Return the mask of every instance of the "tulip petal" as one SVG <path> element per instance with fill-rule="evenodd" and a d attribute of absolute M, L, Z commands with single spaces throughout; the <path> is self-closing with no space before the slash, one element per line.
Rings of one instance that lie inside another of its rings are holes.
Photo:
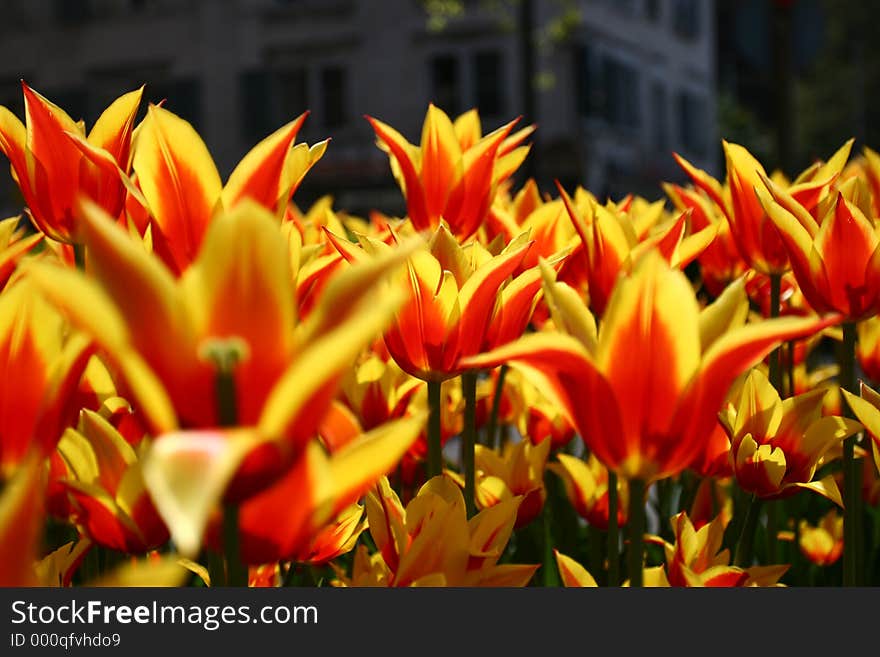
<path fill-rule="evenodd" d="M 171 532 L 171 536 L 179 552 L 187 558 L 194 558 L 201 548 L 204 532 L 211 514 L 220 502 L 231 480 L 246 456 L 256 447 L 264 442 L 254 431 L 242 429 L 233 431 L 189 431 L 165 434 L 157 438 L 144 458 L 143 477 L 157 510 Z"/>
<path fill-rule="evenodd" d="M 597 587 L 598 585 L 592 575 L 580 564 L 570 557 L 554 549 L 554 553 L 559 571 L 560 577 L 564 586 L 569 587 L 583 588 L 588 587 Z"/>
<path fill-rule="evenodd" d="M 95 122 L 88 136 L 88 142 L 95 147 L 103 150 L 110 154 L 113 159 L 123 171 L 127 172 L 131 165 L 131 145 L 135 119 L 142 99 L 144 87 L 138 89 L 123 95 L 108 106 Z"/>
<path fill-rule="evenodd" d="M 222 185 L 218 171 L 204 142 L 189 123 L 165 109 L 152 104 L 139 130 L 133 165 L 139 184 L 159 231 L 167 237 L 172 248 L 168 265 L 181 273 L 198 253 L 204 235 L 221 197 Z"/>
<path fill-rule="evenodd" d="M 698 323 L 699 311 L 690 285 L 683 273 L 669 267 L 657 252 L 651 252 L 638 264 L 631 278 L 621 279 L 615 288 L 603 319 L 596 357 L 597 366 L 605 375 L 618 401 L 624 431 L 619 437 L 626 454 L 633 458 L 633 468 L 650 467 L 637 461 L 646 454 L 647 443 L 669 435 L 668 429 L 681 395 L 697 370 L 700 362 Z M 642 476 L 646 473 L 635 473 L 631 476 Z"/>
<path fill-rule="evenodd" d="M 311 437 L 318 426 L 324 411 L 330 405 L 340 378 L 364 347 L 381 332 L 403 300 L 402 292 L 390 291 L 359 313 L 354 314 L 336 327 L 324 333 L 307 347 L 282 375 L 266 400 L 259 419 L 261 434 L 277 439 L 286 436 L 296 445 Z"/>
<path fill-rule="evenodd" d="M 411 146 L 401 134 L 388 125 L 371 117 L 366 117 L 381 143 L 385 145 L 395 160 L 400 170 L 403 181 L 403 191 L 406 198 L 409 217 L 416 229 L 421 230 L 435 228 L 439 221 L 439 217 L 433 217 L 429 214 L 426 198 L 426 193 L 423 187 L 417 163 L 413 161 L 411 154 Z"/>
<path fill-rule="evenodd" d="M 307 116 L 306 112 L 264 139 L 248 152 L 232 172 L 222 192 L 223 207 L 228 210 L 245 198 L 249 198 L 271 211 L 277 211 L 279 203 L 286 205 L 289 190 L 284 188 L 284 171 L 293 143 Z"/>
<path fill-rule="evenodd" d="M 6 587 L 35 586 L 39 585 L 33 567 L 41 545 L 43 522 L 44 487 L 42 480 L 42 462 L 35 457 L 25 461 L 17 473 L 5 486 L 0 497 L 0 586 Z"/>
<path fill-rule="evenodd" d="M 443 216 L 450 193 L 458 184 L 462 176 L 462 156 L 452 123 L 447 115 L 435 105 L 430 104 L 424 121 L 420 145 L 422 156 L 420 176 L 422 189 L 424 190 L 426 210 L 432 225 Z"/>
<path fill-rule="evenodd" d="M 679 411 L 674 423 L 682 445 L 687 446 L 707 438 L 712 432 L 717 413 L 729 391 L 731 385 L 738 376 L 765 356 L 782 341 L 809 336 L 840 321 L 841 317 L 833 315 L 825 318 L 800 318 L 788 317 L 770 320 L 732 330 L 715 341 L 703 356 L 699 372 L 690 386 L 679 406 Z"/>

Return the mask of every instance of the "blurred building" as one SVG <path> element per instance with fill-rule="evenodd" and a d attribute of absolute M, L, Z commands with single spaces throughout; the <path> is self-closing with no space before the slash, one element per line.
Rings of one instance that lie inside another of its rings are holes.
<path fill-rule="evenodd" d="M 328 190 L 336 195 L 336 206 L 358 211 L 373 207 L 402 211 L 399 191 L 394 187 L 385 154 L 378 149 L 363 115 L 367 113 L 395 126 L 412 141 L 417 141 L 426 106 L 432 100 L 453 115 L 478 106 L 488 131 L 523 112 L 522 40 L 517 37 L 515 8 L 509 15 L 480 0 L 465 1 L 467 11 L 438 30 L 431 29 L 421 1 L 407 0 L 4 0 L 0 36 L 0 101 L 21 116 L 20 78 L 89 125 L 113 98 L 146 82 L 149 100 L 167 99 L 166 107 L 190 120 L 204 137 L 224 176 L 254 143 L 307 108 L 311 113 L 300 139 L 308 142 L 333 137 L 326 157 L 308 176 L 299 196 L 305 202 Z M 557 178 L 570 186 L 580 183 L 602 195 L 634 190 L 658 196 L 660 179 L 680 177 L 669 153 L 676 149 L 704 168 L 716 170 L 714 1 L 710 0 L 569 0 L 581 16 L 573 29 L 552 39 L 539 38 L 535 53 L 536 174 L 544 185 Z M 566 1 L 534 0 L 534 29 L 542 36 Z M 12 205 L 8 176 L 0 176 L 0 207 Z"/>

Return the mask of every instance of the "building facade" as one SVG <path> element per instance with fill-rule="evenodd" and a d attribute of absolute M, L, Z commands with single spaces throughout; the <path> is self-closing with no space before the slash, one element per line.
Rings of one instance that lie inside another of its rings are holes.
<path fill-rule="evenodd" d="M 524 77 L 515 9 L 490 11 L 485 0 L 467 0 L 465 12 L 433 30 L 420 0 L 4 0 L 4 18 L 0 26 L 0 101 L 21 116 L 20 79 L 90 124 L 113 98 L 146 82 L 150 101 L 166 99 L 166 107 L 190 120 L 203 136 L 224 176 L 253 144 L 306 109 L 311 112 L 300 139 L 310 143 L 331 136 L 329 152 L 308 177 L 300 193 L 306 201 L 328 191 L 335 193 L 337 206 L 359 212 L 375 206 L 392 212 L 403 210 L 384 155 L 362 115 L 369 114 L 395 126 L 412 141 L 417 141 L 427 104 L 433 101 L 453 115 L 478 106 L 487 131 L 522 113 Z M 559 178 L 567 185 L 582 184 L 602 195 L 633 189 L 659 196 L 659 180 L 680 177 L 669 153 L 675 149 L 705 168 L 716 171 L 714 1 L 704 0 L 534 0 L 535 65 L 536 174 L 543 184 Z M 580 15 L 573 29 L 549 39 L 547 30 L 566 3 Z M 14 208 L 15 198 L 6 175 L 0 179 L 0 208 Z"/>

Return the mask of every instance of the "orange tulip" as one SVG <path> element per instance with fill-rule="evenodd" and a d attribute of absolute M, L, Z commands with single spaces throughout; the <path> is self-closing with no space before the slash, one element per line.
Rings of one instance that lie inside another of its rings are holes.
<path fill-rule="evenodd" d="M 461 141 L 451 120 L 443 111 L 431 104 L 425 117 L 420 146 L 411 145 L 398 131 L 374 118 L 367 117 L 376 134 L 380 144 L 388 153 L 394 173 L 406 198 L 409 217 L 417 230 L 435 230 L 443 219 L 457 239 L 464 240 L 477 231 L 487 215 L 499 183 L 511 175 L 525 158 L 526 153 L 508 140 L 516 121 L 511 122 L 471 144 L 473 135 L 461 128 Z"/>
<path fill-rule="evenodd" d="M 843 517 L 832 508 L 820 521 L 817 526 L 811 525 L 807 520 L 803 519 L 798 523 L 798 542 L 801 552 L 813 563 L 819 566 L 830 566 L 839 560 L 843 552 Z"/>
<path fill-rule="evenodd" d="M 164 108 L 151 105 L 139 129 L 133 162 L 133 167 L 149 219 L 154 251 L 175 275 L 181 275 L 196 258 L 208 229 L 219 210 L 230 211 L 247 198 L 280 218 L 285 213 L 288 202 L 307 172 L 323 155 L 328 142 L 324 141 L 309 147 L 304 144 L 292 145 L 307 115 L 303 114 L 262 140 L 239 162 L 224 185 L 205 143 L 189 123 Z"/>
<path fill-rule="evenodd" d="M 655 232 L 648 234 L 662 216 L 662 205 L 644 207 L 640 213 L 630 214 L 599 205 L 590 199 L 583 209 L 579 209 L 560 185 L 559 190 L 569 216 L 581 239 L 580 260 L 586 263 L 590 306 L 598 314 L 605 312 L 611 293 L 620 274 L 629 272 L 640 255 L 656 247 L 671 264 L 683 268 L 700 255 L 715 239 L 717 228 L 715 224 L 707 225 L 698 232 L 686 236 L 690 211 L 683 212 L 669 222 L 659 226 Z"/>
<path fill-rule="evenodd" d="M 675 158 L 697 187 L 701 188 L 727 217 L 732 235 L 742 257 L 750 267 L 764 274 L 781 274 L 790 269 L 789 258 L 781 237 L 755 195 L 755 191 L 763 191 L 768 178 L 762 165 L 742 146 L 723 141 L 727 170 L 727 184 L 726 189 L 704 171 L 698 169 L 676 154 Z M 825 163 L 819 163 L 806 171 L 790 186 L 786 185 L 789 194 L 806 213 L 813 211 L 830 191 L 848 158 L 852 143 L 851 139 Z"/>
<path fill-rule="evenodd" d="M 159 547 L 169 539 L 169 533 L 156 511 L 144 484 L 140 460 L 137 453 L 111 424 L 94 412 L 83 411 L 78 429 L 68 429 L 59 443 L 58 451 L 70 474 L 69 478 L 62 479 L 60 483 L 67 491 L 73 503 L 73 520 L 95 544 L 128 553 L 143 553 Z"/>
<path fill-rule="evenodd" d="M 525 440 L 514 443 L 507 443 L 500 453 L 483 445 L 476 445 L 475 450 L 476 488 L 476 503 L 479 509 L 489 508 L 503 501 L 517 497 L 521 498 L 516 517 L 515 528 L 518 529 L 528 524 L 540 514 L 546 499 L 546 490 L 544 484 L 544 472 L 550 447 L 550 441 L 543 441 L 536 446 Z M 458 482 L 463 486 L 464 481 Z"/>
<path fill-rule="evenodd" d="M 94 349 L 89 340 L 79 333 L 69 333 L 61 315 L 44 300 L 33 283 L 25 278 L 16 282 L 0 294 L 0 479 L 10 475 L 32 448 L 47 456 L 54 448 L 66 427 L 74 422 L 78 408 L 75 402 L 76 386 Z"/>
<path fill-rule="evenodd" d="M 414 244 L 344 271 L 325 287 L 321 302 L 304 321 L 297 322 L 290 254 L 275 221 L 267 211 L 250 202 L 243 202 L 233 211 L 214 220 L 194 264 L 181 279 L 175 279 L 166 268 L 91 203 L 83 207 L 82 224 L 93 272 L 101 286 L 79 273 L 41 263 L 33 265 L 29 273 L 75 323 L 94 336 L 130 390 L 128 395 L 159 444 L 176 429 L 211 429 L 223 424 L 260 428 L 260 436 L 272 440 L 256 450 L 242 468 L 233 497 L 263 486 L 295 459 L 315 433 L 332 400 L 341 375 L 366 344 L 380 331 L 403 297 L 397 292 L 388 293 L 378 302 L 370 302 L 369 288 L 386 272 L 406 257 Z M 217 393 L 218 380 L 230 389 L 225 401 Z M 201 443 L 204 447 L 222 445 L 222 441 Z"/>
<path fill-rule="evenodd" d="M 519 337 L 526 327 L 540 291 L 540 276 L 535 268 L 510 279 L 532 245 L 523 236 L 511 242 L 496 256 L 474 241 L 461 247 L 444 224 L 434 232 L 425 248 L 412 254 L 407 263 L 407 271 L 399 277 L 399 286 L 411 291 L 410 299 L 397 313 L 395 319 L 385 334 L 385 345 L 397 364 L 410 375 L 425 381 L 439 381 L 457 376 L 466 369 L 460 364 L 463 359 Z M 368 252 L 331 235 L 340 252 L 351 261 L 362 259 Z M 366 249 L 382 253 L 392 247 L 376 240 L 364 237 Z"/>
<path fill-rule="evenodd" d="M 369 531 L 378 551 L 371 556 L 363 544 L 356 553 L 353 570 L 350 576 L 337 567 L 338 585 L 399 587 L 414 586 L 525 586 L 532 577 L 538 566 L 498 563 L 513 530 L 519 498 L 512 498 L 482 511 L 471 519 L 467 520 L 464 500 L 459 487 L 446 477 L 438 476 L 429 480 L 405 509 L 385 478 L 366 497 Z"/>
<path fill-rule="evenodd" d="M 586 461 L 568 454 L 558 453 L 557 462 L 549 464 L 548 468 L 562 479 L 568 498 L 576 512 L 591 525 L 606 531 L 609 525 L 609 480 L 608 471 L 592 453 Z M 618 505 L 617 522 L 619 527 L 626 525 L 629 495 L 626 480 L 617 479 Z"/>
<path fill-rule="evenodd" d="M 787 192 L 771 184 L 770 193 L 759 190 L 758 197 L 778 230 L 792 265 L 794 275 L 806 299 L 815 310 L 821 313 L 834 312 L 841 313 L 849 321 L 857 321 L 880 312 L 880 240 L 873 222 L 866 217 L 857 205 L 838 192 L 835 202 L 829 206 L 821 221 L 817 221 L 797 204 Z"/>
<path fill-rule="evenodd" d="M 615 288 L 597 335 L 595 319 L 572 288 L 553 280 L 552 271 L 544 267 L 545 299 L 553 312 L 554 324 L 567 335 L 545 333 L 526 336 L 515 343 L 464 361 L 465 366 L 488 367 L 506 362 L 525 371 L 564 412 L 590 448 L 605 465 L 624 477 L 649 481 L 677 474 L 694 462 L 698 448 L 711 434 L 717 413 L 734 379 L 775 347 L 780 341 L 814 333 L 837 319 L 784 318 L 742 327 L 748 307 L 742 283 L 731 285 L 719 299 L 701 312 L 686 276 L 670 266 L 660 254 L 652 250 L 635 265 L 632 275 L 621 279 Z"/>
<path fill-rule="evenodd" d="M 127 175 L 131 168 L 133 123 L 141 100 L 143 88 L 124 95 L 112 103 L 97 120 L 87 137 L 83 124 L 76 122 L 65 112 L 22 82 L 26 115 L 26 128 L 6 107 L 0 107 L 0 149 L 10 161 L 14 177 L 20 188 L 34 224 L 46 235 L 61 242 L 81 242 L 77 227 L 76 206 L 78 198 L 82 193 L 98 204 L 114 218 L 122 211 L 126 195 Z"/>
<path fill-rule="evenodd" d="M 684 511 L 671 518 L 675 539 L 673 545 L 662 540 L 658 541 L 664 546 L 668 581 L 671 586 L 688 587 L 731 587 L 754 586 L 775 586 L 788 569 L 789 565 L 759 566 L 744 569 L 729 565 L 730 559 L 729 550 L 721 550 L 725 526 L 720 516 L 697 531 Z"/>
<path fill-rule="evenodd" d="M 831 474 L 818 481 L 812 481 L 819 462 L 827 452 L 863 428 L 860 424 L 846 418 L 823 415 L 823 399 L 829 391 L 820 389 L 783 400 L 760 370 L 753 369 L 745 381 L 738 401 L 721 414 L 720 418 L 731 440 L 731 458 L 737 482 L 743 489 L 761 498 L 773 499 L 790 495 L 801 489 L 812 490 L 843 506 L 839 490 Z"/>

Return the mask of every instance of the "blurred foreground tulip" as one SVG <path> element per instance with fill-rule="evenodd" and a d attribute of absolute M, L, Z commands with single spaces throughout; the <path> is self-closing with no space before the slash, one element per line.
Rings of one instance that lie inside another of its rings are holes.
<path fill-rule="evenodd" d="M 65 427 L 73 423 L 78 409 L 75 402 L 76 386 L 93 351 L 90 341 L 81 334 L 69 331 L 62 317 L 41 295 L 32 281 L 26 279 L 16 282 L 0 294 L 0 480 L 12 475 L 18 465 L 33 448 L 46 456 L 53 450 Z"/>

